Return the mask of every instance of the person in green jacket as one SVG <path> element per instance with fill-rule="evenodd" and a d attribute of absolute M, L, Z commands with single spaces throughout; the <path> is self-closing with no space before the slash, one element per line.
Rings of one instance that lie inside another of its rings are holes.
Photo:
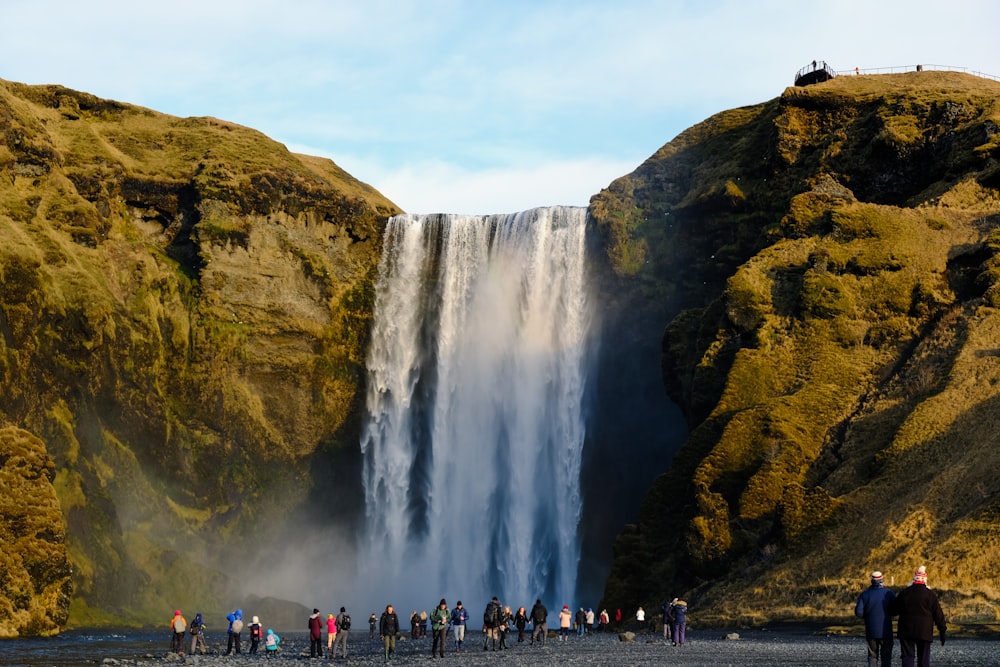
<path fill-rule="evenodd" d="M 435 657 L 435 653 L 439 653 L 439 657 L 443 658 L 445 650 L 445 643 L 450 614 L 446 600 L 442 598 L 438 606 L 432 613 L 430 617 L 433 632 L 432 657 Z"/>

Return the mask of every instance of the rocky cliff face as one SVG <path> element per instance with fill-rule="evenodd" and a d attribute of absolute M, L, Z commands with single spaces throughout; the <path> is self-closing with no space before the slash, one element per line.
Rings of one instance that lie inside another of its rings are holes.
<path fill-rule="evenodd" d="M 788 90 L 771 102 L 721 113 L 681 135 L 594 199 L 591 205 L 621 280 L 646 285 L 671 306 L 671 321 L 663 341 L 663 382 L 688 419 L 691 434 L 669 470 L 651 488 L 637 520 L 619 535 L 603 605 L 628 609 L 684 595 L 695 620 L 718 623 L 845 619 L 870 570 L 881 569 L 896 587 L 908 583 L 918 565 L 925 564 L 953 622 L 996 623 L 997 578 L 990 570 L 1000 543 L 1000 483 L 992 471 L 1000 463 L 995 417 L 1000 369 L 997 363 L 1000 227 L 1000 83 L 954 73 L 922 72 L 887 76 L 840 77 L 826 83 Z"/>
<path fill-rule="evenodd" d="M 54 86 L 30 86 L 0 81 L 0 392 L 0 419 L 28 431 L 46 445 L 37 456 L 53 460 L 36 482 L 58 496 L 63 516 L 46 513 L 48 543 L 67 549 L 74 565 L 73 623 L 147 622 L 196 597 L 204 608 L 224 609 L 227 554 L 240 551 L 261 521 L 298 511 L 315 498 L 314 477 L 332 468 L 345 442 L 355 443 L 366 338 L 384 219 L 399 210 L 379 193 L 349 176 L 330 161 L 294 154 L 255 131 L 209 118 L 176 118 Z M 6 635 L 52 629 L 66 620 L 65 559 L 53 554 L 45 568 L 25 567 L 38 595 L 25 597 L 22 582 L 0 590 L 0 627 Z"/>

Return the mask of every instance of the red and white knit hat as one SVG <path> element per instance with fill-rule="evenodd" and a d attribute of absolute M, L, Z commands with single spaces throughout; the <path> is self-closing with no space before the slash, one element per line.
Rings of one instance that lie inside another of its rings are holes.
<path fill-rule="evenodd" d="M 918 568 L 914 576 L 913 583 L 927 585 L 927 577 L 926 570 L 925 566 L 921 565 Z"/>

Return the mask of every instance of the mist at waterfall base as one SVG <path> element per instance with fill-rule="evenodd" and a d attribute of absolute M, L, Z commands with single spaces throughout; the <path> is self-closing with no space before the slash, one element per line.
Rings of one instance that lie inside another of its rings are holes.
<path fill-rule="evenodd" d="M 580 480 L 588 370 L 593 358 L 592 309 L 586 282 L 586 208 L 554 207 L 496 216 L 396 216 L 389 221 L 376 293 L 375 316 L 368 362 L 368 422 L 361 445 L 365 499 L 365 532 L 361 542 L 356 585 L 373 598 L 394 603 L 400 611 L 432 608 L 438 599 L 463 600 L 474 615 L 494 595 L 513 607 L 530 605 L 536 598 L 573 603 L 576 594 L 581 506 Z"/>

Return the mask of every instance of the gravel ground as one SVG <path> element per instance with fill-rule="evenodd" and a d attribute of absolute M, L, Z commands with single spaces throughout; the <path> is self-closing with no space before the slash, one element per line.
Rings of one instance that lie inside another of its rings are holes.
<path fill-rule="evenodd" d="M 536 665 L 568 665 L 649 667 L 665 665 L 689 667 L 787 666 L 834 665 L 846 667 L 867 665 L 862 638 L 759 631 L 740 632 L 740 639 L 727 639 L 722 631 L 693 632 L 684 646 L 675 647 L 652 635 L 639 636 L 632 642 L 620 641 L 615 634 L 594 634 L 580 638 L 572 635 L 565 643 L 550 637 L 543 646 L 516 643 L 516 634 L 508 650 L 483 652 L 480 633 L 471 633 L 459 654 L 450 635 L 444 660 L 431 658 L 431 639 L 399 640 L 392 665 L 447 665 L 467 667 L 526 667 Z M 125 667 L 150 667 L 154 665 L 197 665 L 208 667 L 261 663 L 273 667 L 302 667 L 306 665 L 347 665 L 359 667 L 374 667 L 383 665 L 382 643 L 369 641 L 367 633 L 351 635 L 347 659 L 308 658 L 308 640 L 303 634 L 282 635 L 282 651 L 272 659 L 265 657 L 208 655 L 204 656 L 147 655 L 131 660 L 104 659 L 103 664 Z M 935 667 L 957 666 L 980 667 L 1000 666 L 1000 642 L 980 639 L 950 639 L 945 646 L 935 643 L 931 656 Z M 894 654 L 894 665 L 899 661 L 897 644 Z"/>

